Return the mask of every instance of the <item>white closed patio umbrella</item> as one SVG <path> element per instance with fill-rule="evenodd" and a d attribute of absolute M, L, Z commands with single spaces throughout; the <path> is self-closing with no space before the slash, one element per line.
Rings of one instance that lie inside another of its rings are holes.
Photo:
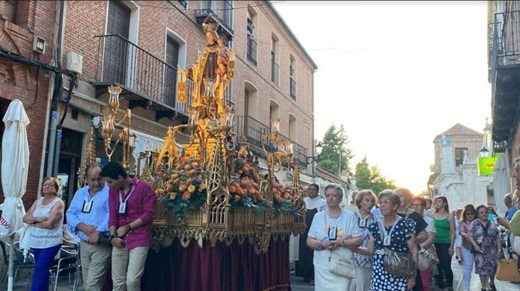
<path fill-rule="evenodd" d="M 13 290 L 13 245 L 15 232 L 23 227 L 23 217 L 25 214 L 22 198 L 26 191 L 29 163 L 29 148 L 26 127 L 30 122 L 21 101 L 16 99 L 11 102 L 3 119 L 5 126 L 2 142 L 1 183 L 5 199 L 3 204 L 0 205 L 2 212 L 0 219 L 0 237 L 10 237 L 8 277 L 8 290 Z"/>

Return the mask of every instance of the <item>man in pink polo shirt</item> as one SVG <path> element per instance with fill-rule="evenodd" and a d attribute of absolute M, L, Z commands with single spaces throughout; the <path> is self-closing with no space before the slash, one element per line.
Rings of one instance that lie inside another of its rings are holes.
<path fill-rule="evenodd" d="M 110 187 L 109 194 L 109 224 L 110 238 L 113 246 L 112 253 L 112 270 L 113 290 L 126 290 L 131 291 L 140 290 L 141 278 L 144 273 L 144 267 L 151 240 L 152 223 L 155 216 L 155 207 L 157 199 L 151 186 L 146 182 L 130 177 L 120 162 L 110 161 L 102 170 L 100 174 Z"/>

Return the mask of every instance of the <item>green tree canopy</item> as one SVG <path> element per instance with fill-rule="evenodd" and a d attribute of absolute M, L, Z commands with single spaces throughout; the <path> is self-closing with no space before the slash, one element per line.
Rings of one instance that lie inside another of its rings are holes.
<path fill-rule="evenodd" d="M 377 166 L 373 166 L 369 165 L 366 155 L 356 166 L 355 178 L 356 180 L 356 186 L 360 189 L 371 189 L 376 195 L 385 189 L 393 189 L 396 187 L 394 180 L 389 180 L 384 176 L 382 175 L 381 171 Z"/>
<path fill-rule="evenodd" d="M 338 175 L 340 172 L 348 171 L 350 161 L 353 157 L 352 150 L 348 147 L 349 141 L 342 124 L 338 129 L 333 123 L 326 132 L 321 142 L 323 146 L 322 152 L 317 159 L 317 167 L 330 173 Z"/>

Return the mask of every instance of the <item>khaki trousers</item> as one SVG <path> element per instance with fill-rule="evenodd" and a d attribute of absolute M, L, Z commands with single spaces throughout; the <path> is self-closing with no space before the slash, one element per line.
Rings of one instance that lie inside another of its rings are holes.
<path fill-rule="evenodd" d="M 112 269 L 113 291 L 141 291 L 141 278 L 144 273 L 144 267 L 148 253 L 149 247 L 139 247 L 131 249 L 112 247 Z"/>
<path fill-rule="evenodd" d="M 100 291 L 104 284 L 110 262 L 111 254 L 111 248 L 104 245 L 91 245 L 86 242 L 82 241 L 80 243 L 80 257 L 82 269 L 83 285 L 85 291 Z"/>

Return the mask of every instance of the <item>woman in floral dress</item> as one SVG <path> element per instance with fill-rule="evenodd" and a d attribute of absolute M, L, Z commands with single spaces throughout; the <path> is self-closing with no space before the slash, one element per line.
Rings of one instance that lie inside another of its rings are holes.
<path fill-rule="evenodd" d="M 502 250 L 500 235 L 496 224 L 489 221 L 488 216 L 489 212 L 487 207 L 483 205 L 479 205 L 476 210 L 478 218 L 471 223 L 469 232 L 472 234 L 468 237 L 476 252 L 475 257 L 475 273 L 479 275 L 482 287 L 482 290 L 487 290 L 488 276 L 491 290 L 496 291 L 496 288 L 494 282 L 498 264 Z"/>
<path fill-rule="evenodd" d="M 415 240 L 415 233 L 414 235 L 415 222 L 409 219 L 400 217 L 395 213 L 400 203 L 400 198 L 393 190 L 383 190 L 378 197 L 381 212 L 383 216 L 381 223 L 374 223 L 368 227 L 371 233 L 373 244 L 368 249 L 375 251 L 372 266 L 372 278 L 370 291 L 393 290 L 398 290 L 403 291 L 412 289 L 415 284 L 415 274 L 409 278 L 392 275 L 388 273 L 384 270 L 384 247 L 383 242 L 384 238 L 382 237 L 379 225 L 382 223 L 384 228 L 383 232 L 385 236 L 390 236 L 390 244 L 388 247 L 390 250 L 402 253 L 411 252 L 414 261 L 417 269 L 418 256 L 417 247 Z"/>

